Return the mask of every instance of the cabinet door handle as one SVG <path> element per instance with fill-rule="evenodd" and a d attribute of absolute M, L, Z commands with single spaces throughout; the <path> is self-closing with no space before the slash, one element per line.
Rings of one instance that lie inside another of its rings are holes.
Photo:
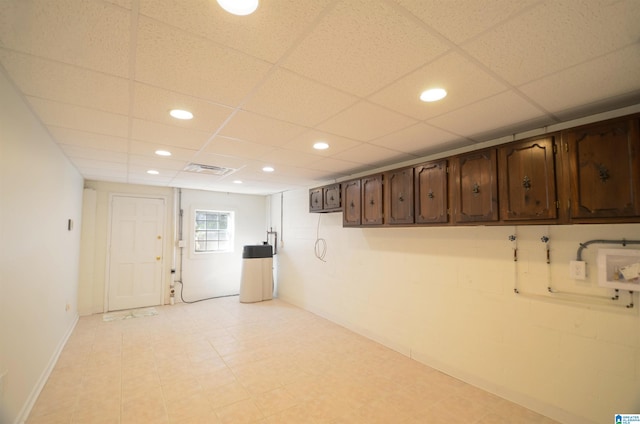
<path fill-rule="evenodd" d="M 605 182 L 610 178 L 609 171 L 604 165 L 599 165 L 599 177 L 600 181 L 604 183 Z"/>
<path fill-rule="evenodd" d="M 404 197 L 403 197 L 402 193 L 399 193 L 399 197 L 398 198 L 400 202 L 403 202 L 404 201 Z"/>
<path fill-rule="evenodd" d="M 429 199 L 433 199 L 434 198 L 434 194 L 432 190 L 431 189 L 428 193 L 428 197 Z"/>
<path fill-rule="evenodd" d="M 531 187 L 531 181 L 529 177 L 528 176 L 524 176 L 524 178 L 522 184 L 525 189 L 525 190 L 529 190 Z"/>
<path fill-rule="evenodd" d="M 474 182 L 474 184 L 472 188 L 472 193 L 477 194 L 479 194 L 480 190 L 480 188 L 477 182 Z"/>
<path fill-rule="evenodd" d="M 352 201 L 349 206 L 351 207 L 349 208 L 354 208 L 355 206 L 353 202 L 354 201 Z"/>
<path fill-rule="evenodd" d="M 370 200 L 370 205 L 372 205 L 372 207 L 375 203 L 373 199 Z"/>

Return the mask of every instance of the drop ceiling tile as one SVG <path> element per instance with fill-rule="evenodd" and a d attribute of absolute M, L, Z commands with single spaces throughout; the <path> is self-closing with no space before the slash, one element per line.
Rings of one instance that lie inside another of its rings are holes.
<path fill-rule="evenodd" d="M 283 62 L 283 66 L 300 74 L 358 96 L 366 96 L 413 70 L 446 51 L 449 47 L 429 32 L 418 22 L 385 2 L 370 0 L 354 0 L 346 2 L 338 2 L 334 8 L 328 12 L 312 31 Z"/>
<path fill-rule="evenodd" d="M 440 115 L 451 111 L 506 90 L 507 87 L 467 58 L 457 53 L 449 53 L 401 79 L 375 94 L 370 96 L 369 100 L 397 111 L 421 120 Z M 438 102 L 426 103 L 419 99 L 420 94 L 425 90 L 430 88 L 445 88 L 449 94 Z"/>
<path fill-rule="evenodd" d="M 127 159 L 127 152 L 109 151 L 101 149 L 97 149 L 89 147 L 73 145 L 61 144 L 61 148 L 68 157 L 74 160 L 79 159 L 90 159 L 99 161 L 103 161 L 121 163 L 126 163 Z"/>
<path fill-rule="evenodd" d="M 120 115 L 63 103 L 31 97 L 26 98 L 44 124 L 54 126 L 117 137 L 127 137 L 128 131 L 128 119 L 126 115 Z"/>
<path fill-rule="evenodd" d="M 390 148 L 397 151 L 413 154 L 421 154 L 439 149 L 446 149 L 451 143 L 462 139 L 458 136 L 423 123 L 419 123 L 412 126 L 380 138 L 371 141 L 370 144 Z"/>
<path fill-rule="evenodd" d="M 107 3 L 90 0 L 33 0 L 31 1 L 3 1 L 0 5 L 0 15 L 2 19 L 0 27 L 0 41 L 4 47 L 14 50 L 127 78 L 129 71 L 129 49 L 131 17 L 127 10 Z"/>
<path fill-rule="evenodd" d="M 164 124 L 212 132 L 219 128 L 234 110 L 226 106 L 220 105 L 195 97 L 182 94 L 143 84 L 137 83 L 135 87 L 133 110 L 133 115 L 137 118 Z M 169 111 L 173 109 L 181 109 L 190 111 L 195 116 L 190 120 L 179 120 L 170 116 Z"/>
<path fill-rule="evenodd" d="M 405 116 L 371 103 L 362 101 L 358 103 L 328 120 L 317 127 L 318 129 L 341 136 L 361 141 L 367 141 L 388 134 L 417 123 L 416 119 L 412 119 Z"/>
<path fill-rule="evenodd" d="M 81 146 L 95 149 L 106 150 L 117 152 L 128 152 L 128 141 L 126 138 L 116 137 L 72 129 L 49 125 L 48 128 L 53 137 L 58 143 L 68 145 Z"/>
<path fill-rule="evenodd" d="M 204 152 L 227 156 L 244 157 L 251 159 L 255 159 L 275 149 L 275 147 L 241 140 L 218 136 L 214 138 L 212 142 L 205 147 Z"/>
<path fill-rule="evenodd" d="M 16 84 L 25 95 L 86 107 L 119 114 L 127 114 L 129 107 L 129 83 L 126 79 L 41 58 L 0 49 L 0 61 Z"/>
<path fill-rule="evenodd" d="M 524 93 L 546 109 L 556 112 L 583 107 L 592 103 L 621 96 L 640 91 L 640 50 L 636 44 L 621 50 L 524 85 L 518 88 Z"/>
<path fill-rule="evenodd" d="M 301 151 L 321 156 L 330 156 L 335 155 L 343 151 L 354 147 L 362 143 L 361 142 L 344 137 L 339 136 L 325 132 L 313 129 L 306 132 L 281 146 L 286 149 Z M 317 150 L 313 148 L 313 144 L 321 141 L 329 144 L 329 148 L 325 150 Z"/>
<path fill-rule="evenodd" d="M 306 128 L 245 111 L 238 111 L 231 119 L 220 131 L 217 135 L 273 146 L 280 146 L 305 131 Z"/>
<path fill-rule="evenodd" d="M 386 164 L 408 160 L 416 157 L 416 156 L 374 145 L 364 143 L 341 153 L 337 158 L 341 160 L 369 166 L 380 166 Z"/>
<path fill-rule="evenodd" d="M 448 132 L 479 141 L 484 141 L 478 137 L 484 137 L 488 132 L 501 133 L 505 136 L 504 131 L 510 131 L 515 128 L 540 119 L 543 113 L 537 108 L 512 91 L 508 91 L 444 115 L 428 120 L 427 123 Z M 547 124 L 552 123 L 547 120 Z"/>
<path fill-rule="evenodd" d="M 92 172 L 89 173 L 104 172 L 110 175 L 126 175 L 127 169 L 126 161 L 109 161 L 93 159 L 77 158 L 71 158 L 71 159 L 75 166 L 79 168 L 81 171 L 86 169 Z"/>
<path fill-rule="evenodd" d="M 171 156 L 167 158 L 173 160 L 190 161 L 198 152 L 198 150 L 165 145 L 157 143 L 152 143 L 132 140 L 129 149 L 129 153 L 133 155 L 146 156 L 155 156 L 155 150 L 165 150 L 170 152 Z M 163 157 L 157 156 L 160 158 L 165 158 Z"/>
<path fill-rule="evenodd" d="M 348 175 L 355 173 L 358 169 L 362 167 L 362 164 L 331 157 L 323 158 L 313 163 L 309 164 L 309 168 L 333 174 Z"/>
<path fill-rule="evenodd" d="M 135 184 L 151 186 L 163 186 L 165 187 L 173 181 L 173 176 L 154 175 L 150 175 L 145 173 L 139 173 L 129 173 L 127 180 L 127 184 Z"/>
<path fill-rule="evenodd" d="M 457 0 L 449 0 L 445 2 L 441 0 L 393 0 L 416 16 L 445 37 L 458 44 L 476 36 L 519 13 L 539 1 L 537 0 L 487 0 L 479 1 Z"/>
<path fill-rule="evenodd" d="M 260 5 L 254 14 L 240 18 L 225 12 L 214 0 L 141 0 L 140 5 L 140 13 L 181 29 L 207 38 L 221 44 L 273 63 L 279 60 L 282 56 L 330 2 L 330 0 L 316 0 L 312 2 L 301 2 L 297 0 L 281 0 Z"/>
<path fill-rule="evenodd" d="M 356 102 L 357 98 L 295 74 L 282 68 L 270 75 L 269 79 L 258 88 L 257 92 L 253 94 L 247 103 L 243 105 L 243 109 L 285 121 L 307 126 L 314 126 Z"/>
<path fill-rule="evenodd" d="M 139 23 L 136 62 L 136 77 L 138 81 L 235 107 L 263 78 L 271 66 L 267 63 L 231 49 L 222 47 L 211 41 L 159 23 L 141 16 Z"/>
<path fill-rule="evenodd" d="M 172 125 L 168 125 L 137 119 L 133 119 L 132 130 L 132 138 L 136 140 L 159 144 L 167 146 L 174 146 L 186 149 L 198 150 L 204 146 L 210 137 L 210 133 L 193 129 Z"/>
<path fill-rule="evenodd" d="M 318 156 L 308 153 L 280 148 L 268 153 L 258 158 L 263 161 L 277 165 L 285 165 L 303 167 L 317 160 Z"/>
<path fill-rule="evenodd" d="M 519 85 L 636 43 L 640 37 L 640 2 L 633 0 L 605 3 L 599 2 L 562 2 L 558 1 L 544 2 L 463 46 L 466 51 L 513 85 Z"/>
<path fill-rule="evenodd" d="M 176 171 L 182 170 L 187 165 L 188 161 L 157 156 L 155 155 L 132 155 L 129 155 L 128 162 L 130 169 L 133 167 L 144 168 L 145 172 L 149 169 L 163 170 L 167 171 L 171 170 Z"/>

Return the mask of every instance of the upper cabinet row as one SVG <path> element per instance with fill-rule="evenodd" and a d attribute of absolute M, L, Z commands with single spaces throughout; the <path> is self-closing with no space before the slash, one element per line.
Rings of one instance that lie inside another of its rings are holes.
<path fill-rule="evenodd" d="M 640 140 L 638 115 L 565 130 L 561 132 L 489 148 L 343 182 L 341 186 L 341 206 L 333 209 L 343 211 L 343 226 L 393 225 L 544 224 L 622 222 L 640 222 Z M 310 203 L 314 202 L 314 191 L 323 188 L 310 190 Z"/>

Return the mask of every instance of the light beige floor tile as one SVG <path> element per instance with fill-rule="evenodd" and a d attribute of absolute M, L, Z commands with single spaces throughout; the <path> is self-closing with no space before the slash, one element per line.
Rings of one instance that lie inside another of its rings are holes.
<path fill-rule="evenodd" d="M 157 307 L 160 315 L 123 321 L 102 322 L 101 315 L 81 317 L 31 412 L 26 424 L 219 424 L 223 423 L 282 424 L 365 424 L 467 423 L 486 424 L 550 424 L 554 421 L 421 364 L 319 317 L 277 300 L 248 305 L 239 303 L 237 298 L 226 298 L 197 304 Z"/>

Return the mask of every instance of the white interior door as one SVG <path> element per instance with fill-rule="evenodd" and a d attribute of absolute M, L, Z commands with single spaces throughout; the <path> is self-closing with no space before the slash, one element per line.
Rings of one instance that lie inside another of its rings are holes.
<path fill-rule="evenodd" d="M 164 199 L 113 196 L 111 207 L 111 222 L 109 255 L 108 306 L 109 311 L 157 305 L 162 304 L 162 273 L 164 234 Z"/>

